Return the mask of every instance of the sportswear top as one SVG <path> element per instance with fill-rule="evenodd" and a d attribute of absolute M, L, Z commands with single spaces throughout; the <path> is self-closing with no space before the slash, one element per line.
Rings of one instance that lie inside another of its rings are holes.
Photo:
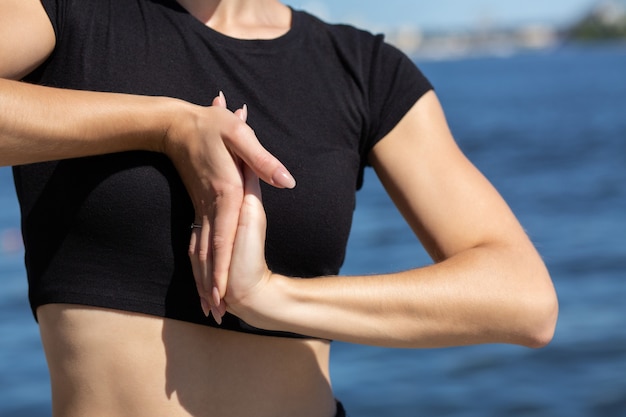
<path fill-rule="evenodd" d="M 173 0 L 42 0 L 56 34 L 56 48 L 47 61 L 25 78 L 27 82 L 62 88 L 173 97 L 208 106 L 221 89 L 232 108 L 249 105 L 248 122 L 264 146 L 287 166 L 298 182 L 294 190 L 280 190 L 262 184 L 263 200 L 268 220 L 266 257 L 269 268 L 278 273 L 301 278 L 338 274 L 343 261 L 355 203 L 355 192 L 360 186 L 369 150 L 386 135 L 424 93 L 433 88 L 410 59 L 379 37 L 346 25 L 329 25 L 302 11 L 292 10 L 292 27 L 285 35 L 271 40 L 241 40 L 225 36 L 204 25 Z M 187 252 L 194 209 L 170 159 L 159 153 L 136 151 L 13 167 L 14 178 L 21 209 L 31 309 L 49 303 L 71 303 L 131 311 L 213 326 L 217 323 L 202 314 Z M 255 329 L 232 315 L 225 316 L 222 329 L 283 336 L 297 335 Z"/>

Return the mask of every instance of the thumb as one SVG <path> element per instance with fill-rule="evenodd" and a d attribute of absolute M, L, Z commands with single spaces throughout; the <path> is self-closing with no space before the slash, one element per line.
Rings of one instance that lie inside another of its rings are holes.
<path fill-rule="evenodd" d="M 237 230 L 229 272 L 228 288 L 226 294 L 225 299 L 230 308 L 233 308 L 252 293 L 267 277 L 268 270 L 265 257 L 266 218 L 261 199 L 261 192 L 258 177 L 251 168 L 244 164 L 244 197 L 240 212 Z M 230 311 L 236 313 L 236 309 Z"/>
<path fill-rule="evenodd" d="M 248 226 L 252 223 L 260 222 L 264 232 L 265 228 L 265 214 L 262 202 L 262 198 L 259 178 L 255 172 L 246 164 L 243 164 L 244 184 L 244 198 L 240 215 L 240 224 L 243 225 Z"/>

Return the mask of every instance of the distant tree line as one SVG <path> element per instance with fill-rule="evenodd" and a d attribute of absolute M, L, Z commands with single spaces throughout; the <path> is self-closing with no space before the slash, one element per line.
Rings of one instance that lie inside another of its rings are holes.
<path fill-rule="evenodd" d="M 589 13 L 567 30 L 566 34 L 568 38 L 576 40 L 607 40 L 626 39 L 626 13 L 620 13 L 615 9 L 609 14 L 606 9 L 595 8 Z"/>

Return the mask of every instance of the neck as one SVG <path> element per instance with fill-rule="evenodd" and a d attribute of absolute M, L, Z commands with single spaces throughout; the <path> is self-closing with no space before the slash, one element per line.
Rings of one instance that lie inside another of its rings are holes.
<path fill-rule="evenodd" d="M 284 5 L 277 0 L 177 0 L 181 5 L 192 15 L 209 27 L 227 36 L 244 39 L 272 39 L 283 35 L 291 28 L 291 14 L 289 8 Z"/>

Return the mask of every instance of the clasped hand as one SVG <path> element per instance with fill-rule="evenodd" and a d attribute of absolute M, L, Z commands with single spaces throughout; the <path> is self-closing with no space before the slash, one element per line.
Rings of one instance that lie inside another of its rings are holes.
<path fill-rule="evenodd" d="M 264 256 L 265 230 L 265 216 L 260 197 L 259 177 L 269 184 L 281 188 L 293 188 L 296 182 L 284 166 L 260 144 L 254 133 L 246 123 L 247 110 L 246 106 L 233 112 L 227 110 L 225 97 L 220 93 L 209 107 L 192 106 L 191 124 L 187 119 L 178 123 L 168 134 L 165 151 L 174 163 L 185 185 L 193 203 L 195 212 L 194 226 L 191 230 L 189 253 L 196 284 L 204 314 L 208 316 L 210 311 L 219 324 L 226 311 L 226 301 L 242 296 L 269 275 Z"/>

